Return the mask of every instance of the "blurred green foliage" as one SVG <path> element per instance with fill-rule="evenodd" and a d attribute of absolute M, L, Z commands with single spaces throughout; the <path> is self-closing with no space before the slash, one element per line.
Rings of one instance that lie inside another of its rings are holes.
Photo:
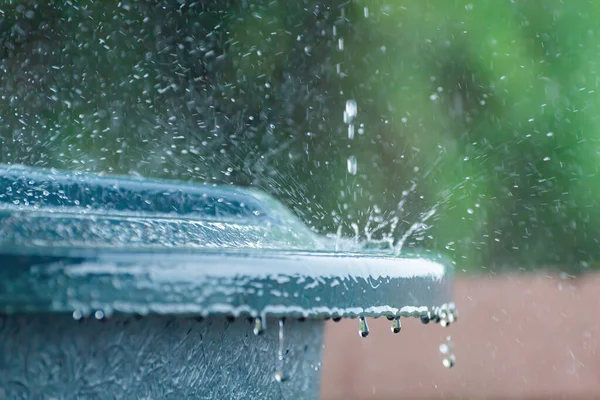
<path fill-rule="evenodd" d="M 0 6 L 1 79 L 0 84 L 0 162 L 259 187 L 275 195 L 318 232 L 382 240 L 391 235 L 407 249 L 423 248 L 452 255 L 460 269 L 530 268 L 555 266 L 572 272 L 597 266 L 600 215 L 599 134 L 600 3 L 589 1 L 322 1 L 166 1 L 76 2 L 9 1 Z M 358 105 L 353 139 L 342 116 L 347 101 L 353 99 Z M 347 168 L 349 156 L 357 159 L 356 175 Z"/>

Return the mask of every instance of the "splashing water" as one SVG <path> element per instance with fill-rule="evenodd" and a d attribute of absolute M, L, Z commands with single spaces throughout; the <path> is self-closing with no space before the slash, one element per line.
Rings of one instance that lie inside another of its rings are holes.
<path fill-rule="evenodd" d="M 357 161 L 355 156 L 349 156 L 347 160 L 347 169 L 349 174 L 356 175 L 357 173 Z"/>

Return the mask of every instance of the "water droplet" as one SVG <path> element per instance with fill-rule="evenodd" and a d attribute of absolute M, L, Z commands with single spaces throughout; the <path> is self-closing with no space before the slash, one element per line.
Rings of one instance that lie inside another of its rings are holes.
<path fill-rule="evenodd" d="M 361 316 L 359 319 L 359 330 L 358 332 L 361 337 L 366 338 L 369 334 L 369 330 L 368 325 L 366 321 L 365 317 Z"/>
<path fill-rule="evenodd" d="M 369 11 L 368 7 L 364 7 L 364 17 L 367 18 L 369 17 Z"/>
<path fill-rule="evenodd" d="M 284 371 L 284 319 L 279 319 L 279 339 L 278 360 L 279 368 L 275 371 L 274 376 L 277 382 L 282 382 L 288 379 L 288 377 Z"/>
<path fill-rule="evenodd" d="M 350 118 L 355 118 L 357 115 L 358 110 L 356 101 L 354 99 L 350 99 L 346 101 L 346 106 L 345 110 L 347 114 Z"/>
<path fill-rule="evenodd" d="M 256 317 L 254 321 L 254 325 L 253 332 L 255 335 L 259 335 L 263 333 L 265 328 L 263 323 L 263 319 L 260 317 Z"/>
<path fill-rule="evenodd" d="M 343 38 L 339 38 L 338 41 L 338 50 L 343 51 L 344 49 L 344 40 Z"/>
<path fill-rule="evenodd" d="M 83 317 L 83 312 L 80 310 L 74 310 L 72 316 L 74 320 L 81 320 Z"/>
<path fill-rule="evenodd" d="M 421 313 L 420 318 L 421 322 L 424 324 L 429 324 L 429 323 L 431 320 L 431 316 L 429 312 L 424 312 L 426 313 Z"/>
<path fill-rule="evenodd" d="M 401 330 L 401 322 L 400 317 L 397 317 L 392 320 L 392 324 L 391 329 L 393 333 L 399 333 Z"/>
<path fill-rule="evenodd" d="M 455 365 L 456 359 L 454 354 L 452 354 L 448 357 L 447 357 L 442 360 L 442 364 L 447 368 L 451 368 Z"/>
<path fill-rule="evenodd" d="M 453 344 L 450 336 L 448 336 L 445 343 L 440 344 L 439 349 L 440 353 L 444 356 L 442 363 L 446 368 L 450 368 L 454 366 L 456 362 L 456 357 L 452 352 L 453 348 Z"/>
<path fill-rule="evenodd" d="M 357 161 L 355 156 L 349 156 L 347 160 L 347 169 L 349 174 L 356 175 L 357 173 Z"/>
<path fill-rule="evenodd" d="M 471 208 L 468 208 L 467 211 L 468 214 L 473 214 L 474 212 L 475 211 Z"/>
<path fill-rule="evenodd" d="M 352 123 L 348 125 L 348 137 L 350 140 L 354 139 L 355 133 L 355 127 Z"/>
<path fill-rule="evenodd" d="M 98 310 L 94 313 L 94 317 L 98 320 L 100 320 L 104 318 L 105 316 L 104 311 L 102 310 Z"/>

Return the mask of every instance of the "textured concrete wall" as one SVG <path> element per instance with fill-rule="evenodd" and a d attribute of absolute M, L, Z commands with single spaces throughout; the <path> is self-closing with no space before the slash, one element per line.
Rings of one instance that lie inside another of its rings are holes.
<path fill-rule="evenodd" d="M 561 278 L 557 275 L 532 274 L 488 277 L 459 277 L 456 286 L 456 296 L 460 321 L 448 328 L 432 325 L 424 326 L 416 320 L 405 321 L 401 334 L 391 334 L 389 321 L 382 319 L 370 321 L 371 335 L 363 340 L 357 333 L 358 320 L 347 320 L 327 324 L 322 389 L 323 399 L 369 399 L 491 397 L 496 398 L 600 398 L 600 274 L 592 274 L 577 279 Z M 447 335 L 451 335 L 457 360 L 455 367 L 449 370 L 443 367 L 438 347 Z"/>

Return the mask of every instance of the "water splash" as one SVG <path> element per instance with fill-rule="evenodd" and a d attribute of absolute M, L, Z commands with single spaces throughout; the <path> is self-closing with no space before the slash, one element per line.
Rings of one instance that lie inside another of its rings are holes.
<path fill-rule="evenodd" d="M 436 214 L 436 208 L 434 207 L 427 212 L 421 215 L 420 220 L 416 223 L 412 224 L 408 230 L 403 234 L 394 247 L 396 253 L 398 256 L 401 252 L 407 239 L 414 234 L 425 231 L 431 227 L 424 223 Z"/>

